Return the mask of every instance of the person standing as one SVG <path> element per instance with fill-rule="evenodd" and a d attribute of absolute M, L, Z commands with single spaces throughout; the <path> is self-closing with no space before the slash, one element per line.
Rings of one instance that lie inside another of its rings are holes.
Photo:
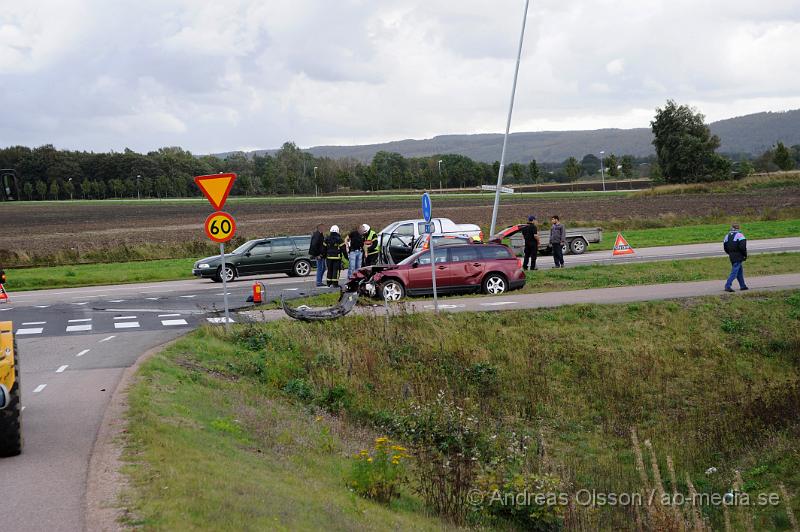
<path fill-rule="evenodd" d="M 363 237 L 363 242 L 365 247 L 364 266 L 369 266 L 377 264 L 380 253 L 380 240 L 378 234 L 366 224 L 361 225 L 361 230 Z"/>
<path fill-rule="evenodd" d="M 564 268 L 563 247 L 566 242 L 565 228 L 556 214 L 551 217 L 550 242 L 552 250 L 555 268 Z"/>
<path fill-rule="evenodd" d="M 529 269 L 536 270 L 536 263 L 540 238 L 538 234 L 538 229 L 536 225 L 536 217 L 532 215 L 528 217 L 528 222 L 521 231 L 524 238 L 524 250 L 523 269 L 527 270 Z"/>
<path fill-rule="evenodd" d="M 325 238 L 323 232 L 324 228 L 323 224 L 318 224 L 314 232 L 311 237 L 311 241 L 308 253 L 310 257 L 316 261 L 316 286 L 320 287 L 324 286 L 323 277 L 326 271 L 326 261 L 324 245 Z"/>
<path fill-rule="evenodd" d="M 330 233 L 324 242 L 327 272 L 327 287 L 339 286 L 339 278 L 342 260 L 342 254 L 345 248 L 345 244 L 339 233 L 339 226 L 333 225 L 330 229 Z"/>
<path fill-rule="evenodd" d="M 743 268 L 743 263 L 747 258 L 746 238 L 740 231 L 740 225 L 737 223 L 733 223 L 729 232 L 724 239 L 723 244 L 724 251 L 728 254 L 730 261 L 732 265 L 731 272 L 726 282 L 724 290 L 727 292 L 734 292 L 732 285 L 735 278 L 737 280 L 741 290 L 744 291 L 749 289 L 745 284 Z"/>
<path fill-rule="evenodd" d="M 348 281 L 353 275 L 361 267 L 364 243 L 362 234 L 356 226 L 348 235 L 349 245 L 349 251 L 348 256 L 349 260 L 348 273 Z"/>

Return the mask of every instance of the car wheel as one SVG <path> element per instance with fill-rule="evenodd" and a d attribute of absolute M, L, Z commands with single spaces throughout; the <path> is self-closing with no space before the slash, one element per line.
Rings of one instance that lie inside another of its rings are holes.
<path fill-rule="evenodd" d="M 401 300 L 405 295 L 405 290 L 403 284 L 396 280 L 389 280 L 381 284 L 380 293 L 384 300 L 393 301 Z"/>
<path fill-rule="evenodd" d="M 309 275 L 312 268 L 311 263 L 307 260 L 299 260 L 294 263 L 293 269 L 291 275 L 295 277 L 304 277 Z"/>
<path fill-rule="evenodd" d="M 491 273 L 485 277 L 482 283 L 482 287 L 483 293 L 494 295 L 501 294 L 507 291 L 508 285 L 506 278 L 502 275 L 497 273 Z"/>
<path fill-rule="evenodd" d="M 562 244 L 562 255 L 564 255 L 568 254 L 569 250 L 569 246 L 565 243 L 566 244 Z"/>
<path fill-rule="evenodd" d="M 579 255 L 584 253 L 587 247 L 587 242 L 582 238 L 576 238 L 570 242 L 569 246 L 572 253 L 576 255 Z"/>
<path fill-rule="evenodd" d="M 236 272 L 234 267 L 226 264 L 224 274 L 226 282 L 230 282 L 234 280 L 236 276 Z M 218 268 L 217 278 L 219 278 L 221 283 L 222 277 L 221 266 L 219 270 Z"/>

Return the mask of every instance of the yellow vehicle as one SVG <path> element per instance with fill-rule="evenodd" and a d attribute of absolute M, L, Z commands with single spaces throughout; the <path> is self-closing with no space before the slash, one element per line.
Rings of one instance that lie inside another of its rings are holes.
<path fill-rule="evenodd" d="M 11 321 L 0 322 L 0 456 L 14 456 L 21 452 L 22 444 L 21 421 L 20 386 L 18 363 L 18 353 L 13 335 L 13 326 Z"/>

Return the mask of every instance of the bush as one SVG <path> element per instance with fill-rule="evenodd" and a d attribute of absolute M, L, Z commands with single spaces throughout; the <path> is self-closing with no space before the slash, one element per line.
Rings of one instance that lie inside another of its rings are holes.
<path fill-rule="evenodd" d="M 380 437 L 375 440 L 373 451 L 361 450 L 359 454 L 355 455 L 350 474 L 349 487 L 360 496 L 384 503 L 388 503 L 398 495 L 398 489 L 401 484 L 406 481 L 406 462 L 410 457 L 404 447 L 394 444 L 386 437 Z"/>
<path fill-rule="evenodd" d="M 298 378 L 289 380 L 283 388 L 283 391 L 289 395 L 306 402 L 310 401 L 314 396 L 313 390 L 309 384 L 303 379 Z"/>

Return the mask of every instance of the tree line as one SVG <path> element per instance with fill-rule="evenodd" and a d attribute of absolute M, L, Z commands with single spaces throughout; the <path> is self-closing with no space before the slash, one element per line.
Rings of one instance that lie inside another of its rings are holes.
<path fill-rule="evenodd" d="M 273 154 L 250 155 L 237 151 L 223 158 L 211 155 L 197 156 L 179 147 L 167 147 L 144 154 L 127 149 L 122 152 L 101 153 L 61 150 L 49 145 L 32 148 L 17 146 L 0 149 L 0 168 L 16 169 L 22 198 L 29 200 L 192 197 L 201 195 L 193 181 L 193 176 L 231 171 L 238 175 L 232 194 L 251 196 L 263 195 L 320 194 L 349 191 L 369 191 L 406 189 L 471 188 L 496 182 L 500 164 L 475 161 L 465 155 L 449 154 L 407 158 L 398 153 L 379 151 L 368 164 L 351 158 L 316 157 L 289 141 Z M 573 182 L 581 178 L 597 178 L 602 170 L 610 178 L 651 177 L 659 182 L 679 183 L 738 178 L 751 173 L 793 169 L 800 166 L 800 145 L 788 147 L 780 142 L 755 159 L 748 155 L 724 156 L 715 152 L 720 144 L 719 138 L 711 134 L 702 114 L 691 108 L 669 100 L 663 108 L 658 108 L 652 124 L 656 155 L 641 158 L 610 153 L 601 160 L 594 154 L 586 154 L 580 159 L 572 156 L 560 163 L 509 163 L 505 169 L 505 183 L 519 185 L 549 182 Z"/>

